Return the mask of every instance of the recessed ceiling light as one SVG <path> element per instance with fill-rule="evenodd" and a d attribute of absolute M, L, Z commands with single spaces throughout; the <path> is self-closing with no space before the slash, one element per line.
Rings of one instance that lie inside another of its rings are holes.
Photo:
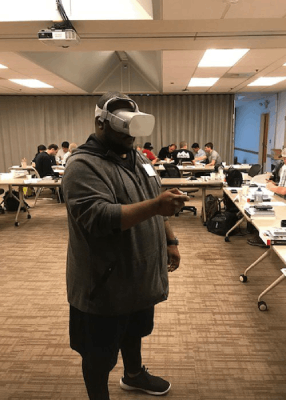
<path fill-rule="evenodd" d="M 198 66 L 199 67 L 228 67 L 232 66 L 237 63 L 239 59 L 245 55 L 250 49 L 208 49 L 205 53 Z"/>
<path fill-rule="evenodd" d="M 53 88 L 53 86 L 47 84 L 36 79 L 8 79 L 11 81 L 17 84 L 32 88 Z"/>
<path fill-rule="evenodd" d="M 285 64 L 282 65 L 285 66 L 286 66 L 286 62 Z"/>
<path fill-rule="evenodd" d="M 7 69 L 9 68 L 5 66 L 1 64 L 0 64 L 0 69 Z"/>
<path fill-rule="evenodd" d="M 284 80 L 286 80 L 286 77 L 263 77 L 259 78 L 253 82 L 247 85 L 248 86 L 271 86 L 276 84 Z"/>
<path fill-rule="evenodd" d="M 219 79 L 220 78 L 191 78 L 190 83 L 189 81 L 188 87 L 209 87 L 214 85 Z"/>
<path fill-rule="evenodd" d="M 223 0 L 224 3 L 232 4 L 236 4 L 240 1 L 238 0 Z"/>

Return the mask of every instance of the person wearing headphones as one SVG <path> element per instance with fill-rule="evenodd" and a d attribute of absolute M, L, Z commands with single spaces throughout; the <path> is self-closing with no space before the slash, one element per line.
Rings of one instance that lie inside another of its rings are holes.
<path fill-rule="evenodd" d="M 149 160 L 133 148 L 135 137 L 151 135 L 155 122 L 154 116 L 140 112 L 136 103 L 127 95 L 117 92 L 110 92 L 103 95 L 98 101 L 95 112 L 95 133 L 90 135 L 86 143 L 78 147 L 70 156 L 63 179 L 62 185 L 69 222 L 69 239 L 67 259 L 67 290 L 70 307 L 70 344 L 82 357 L 82 371 L 89 398 L 93 400 L 110 400 L 108 386 L 109 374 L 116 364 L 119 350 L 121 351 L 124 367 L 124 373 L 120 381 L 121 388 L 128 391 L 138 390 L 155 395 L 164 395 L 170 390 L 171 384 L 162 378 L 151 375 L 142 363 L 141 352 L 141 338 L 152 333 L 154 322 L 154 306 L 168 298 L 168 271 L 172 272 L 178 268 L 180 261 L 177 239 L 172 231 L 167 217 L 176 213 L 189 198 L 177 189 L 168 190 L 161 193 L 160 180 Z"/>

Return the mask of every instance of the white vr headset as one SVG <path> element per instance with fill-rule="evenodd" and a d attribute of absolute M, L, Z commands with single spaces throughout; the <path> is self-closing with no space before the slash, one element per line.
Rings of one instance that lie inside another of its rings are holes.
<path fill-rule="evenodd" d="M 103 123 L 105 119 L 109 121 L 111 128 L 118 132 L 125 133 L 133 137 L 150 136 L 154 128 L 155 122 L 155 118 L 153 115 L 140 112 L 138 106 L 132 99 L 126 98 L 117 97 L 113 97 L 107 101 L 104 105 L 102 109 L 96 106 L 95 111 L 95 117 L 100 117 L 99 120 Z M 114 102 L 115 101 L 123 101 L 127 103 L 126 108 L 130 108 L 130 105 L 132 105 L 133 111 L 126 110 L 123 106 L 121 109 L 115 110 L 111 112 L 107 109 L 110 102 Z"/>

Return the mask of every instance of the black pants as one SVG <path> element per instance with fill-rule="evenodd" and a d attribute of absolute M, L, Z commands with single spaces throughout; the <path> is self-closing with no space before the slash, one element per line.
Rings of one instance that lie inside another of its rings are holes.
<path fill-rule="evenodd" d="M 150 334 L 153 329 L 154 307 L 131 314 L 118 316 L 103 316 L 85 313 L 71 306 L 70 311 L 70 337 L 71 347 L 82 355 L 82 367 L 85 383 L 90 400 L 109 400 L 108 385 L 109 372 L 113 369 L 117 362 L 119 349 L 121 351 L 124 365 L 124 369 L 131 374 L 139 372 L 142 364 L 141 359 L 141 338 Z"/>

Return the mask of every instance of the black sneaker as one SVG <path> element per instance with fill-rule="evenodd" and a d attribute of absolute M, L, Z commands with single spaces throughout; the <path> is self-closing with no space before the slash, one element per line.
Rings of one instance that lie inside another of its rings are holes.
<path fill-rule="evenodd" d="M 133 378 L 129 377 L 125 371 L 124 377 L 122 377 L 120 381 L 120 385 L 122 389 L 130 391 L 135 390 L 139 390 L 147 393 L 153 395 L 157 395 L 157 396 L 166 394 L 171 388 L 171 384 L 167 381 L 159 377 L 148 374 L 148 369 L 143 366 L 141 370 L 140 374 Z"/>
<path fill-rule="evenodd" d="M 271 246 L 266 245 L 260 237 L 256 237 L 252 239 L 248 239 L 247 242 L 249 245 L 262 247 L 263 248 L 268 248 Z"/>

